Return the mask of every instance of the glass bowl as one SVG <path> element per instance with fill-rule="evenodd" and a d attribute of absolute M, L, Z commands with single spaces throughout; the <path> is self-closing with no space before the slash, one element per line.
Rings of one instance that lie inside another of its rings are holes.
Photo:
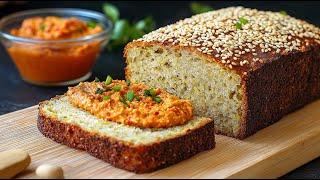
<path fill-rule="evenodd" d="M 112 25 L 111 21 L 104 16 L 103 14 L 93 11 L 81 9 L 65 8 L 49 8 L 47 9 L 39 9 L 24 11 L 12 14 L 1 19 L 0 22 L 0 35 L 1 41 L 5 47 L 11 58 L 14 62 L 23 80 L 36 85 L 55 86 L 76 84 L 87 79 L 91 76 L 91 70 L 97 58 L 108 42 Z M 83 36 L 79 38 L 73 38 L 57 40 L 46 40 L 26 38 L 11 35 L 10 32 L 13 28 L 17 28 L 21 26 L 24 19 L 35 17 L 46 17 L 49 16 L 54 16 L 66 18 L 74 17 L 86 22 L 93 21 L 100 25 L 103 30 L 95 34 Z"/>

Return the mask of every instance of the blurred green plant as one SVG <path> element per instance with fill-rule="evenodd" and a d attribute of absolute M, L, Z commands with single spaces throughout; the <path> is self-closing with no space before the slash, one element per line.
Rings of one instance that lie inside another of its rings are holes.
<path fill-rule="evenodd" d="M 105 15 L 111 20 L 113 24 L 113 28 L 111 32 L 110 42 L 109 42 L 107 46 L 107 50 L 112 51 L 118 49 L 122 47 L 127 43 L 135 39 L 141 38 L 144 34 L 148 33 L 155 29 L 156 24 L 155 21 L 152 16 L 148 16 L 136 22 L 129 22 L 129 20 L 120 18 L 120 13 L 118 8 L 114 5 L 110 3 L 104 3 L 102 8 Z M 190 9 L 193 14 L 197 14 L 202 13 L 213 10 L 213 8 L 209 6 L 196 2 L 192 2 L 190 5 Z"/>
<path fill-rule="evenodd" d="M 279 13 L 283 15 L 287 15 L 287 12 L 283 10 L 282 9 Z"/>
<path fill-rule="evenodd" d="M 130 23 L 128 20 L 124 19 L 120 19 L 120 14 L 118 8 L 112 4 L 108 3 L 104 3 L 103 6 L 103 11 L 105 15 L 109 18 L 110 18 L 114 25 L 111 34 L 111 36 L 109 44 L 107 45 L 107 49 L 110 51 L 117 49 L 118 49 L 127 43 L 135 39 L 137 39 L 141 37 L 145 34 L 155 29 L 155 22 L 152 16 L 148 16 L 143 19 L 136 22 L 134 22 Z"/>
<path fill-rule="evenodd" d="M 213 9 L 212 7 L 201 3 L 196 2 L 192 2 L 190 5 L 190 9 L 193 15 L 194 14 L 198 14 L 210 11 L 214 10 Z"/>

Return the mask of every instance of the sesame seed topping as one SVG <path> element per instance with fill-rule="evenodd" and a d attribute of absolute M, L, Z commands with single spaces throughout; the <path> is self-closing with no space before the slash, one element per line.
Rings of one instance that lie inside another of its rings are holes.
<path fill-rule="evenodd" d="M 315 43 L 320 44 L 320 28 L 301 20 L 277 12 L 265 11 L 240 7 L 229 7 L 196 15 L 158 29 L 145 35 L 136 41 L 141 41 L 150 42 L 154 41 L 161 42 L 168 42 L 174 45 L 195 47 L 193 48 L 205 54 L 211 55 L 231 69 L 237 65 L 244 66 L 248 66 L 257 62 L 262 63 L 270 56 L 261 54 L 286 54 L 293 51 L 303 51 L 309 46 Z M 235 27 L 235 23 L 239 22 L 241 18 L 245 19 L 247 23 L 243 23 L 240 29 Z"/>

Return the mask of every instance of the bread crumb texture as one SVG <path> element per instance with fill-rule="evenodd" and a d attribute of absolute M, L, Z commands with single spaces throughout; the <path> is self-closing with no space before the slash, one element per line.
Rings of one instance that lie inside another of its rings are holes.
<path fill-rule="evenodd" d="M 127 68 L 130 72 L 130 80 L 134 82 L 142 82 L 154 87 L 164 88 L 170 93 L 177 94 L 180 98 L 190 100 L 193 105 L 195 114 L 207 117 L 213 117 L 216 127 L 223 132 L 233 133 L 238 131 L 241 114 L 242 91 L 241 84 L 241 78 L 238 74 L 233 73 L 217 64 L 201 59 L 201 57 L 184 50 L 177 51 L 167 47 L 154 46 L 150 47 L 133 47 L 128 50 L 127 60 L 128 64 Z"/>

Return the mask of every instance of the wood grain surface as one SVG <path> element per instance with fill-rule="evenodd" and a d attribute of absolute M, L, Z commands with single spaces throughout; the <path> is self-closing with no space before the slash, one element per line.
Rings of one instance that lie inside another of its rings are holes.
<path fill-rule="evenodd" d="M 0 116 L 0 151 L 18 148 L 24 149 L 31 154 L 32 162 L 26 171 L 16 177 L 19 178 L 36 178 L 34 171 L 39 164 L 48 163 L 58 165 L 63 167 L 66 178 L 276 178 L 320 156 L 320 101 L 317 101 L 285 117 L 277 123 L 269 127 L 242 141 L 227 137 L 217 135 L 216 149 L 201 153 L 189 159 L 165 169 L 160 170 L 152 173 L 139 175 L 115 168 L 104 162 L 89 155 L 82 151 L 72 149 L 54 142 L 42 136 L 36 127 L 37 111 L 37 106 L 35 106 L 11 113 Z"/>

